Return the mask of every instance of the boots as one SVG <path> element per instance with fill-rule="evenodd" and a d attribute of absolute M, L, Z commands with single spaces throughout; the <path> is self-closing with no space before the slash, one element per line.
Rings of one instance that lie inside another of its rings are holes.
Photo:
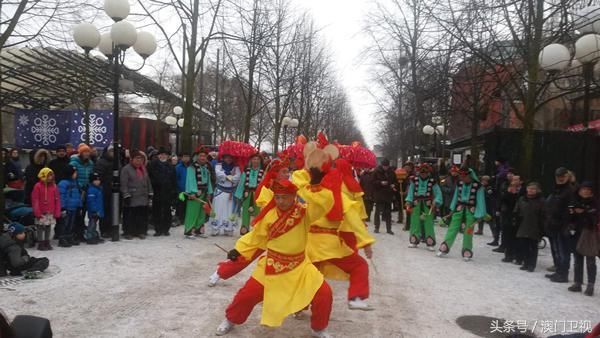
<path fill-rule="evenodd" d="M 569 290 L 567 291 L 576 292 L 581 292 L 582 290 L 581 284 L 579 283 L 575 283 L 567 289 Z"/>
<path fill-rule="evenodd" d="M 53 247 L 51 245 L 49 240 L 44 241 L 46 242 L 46 249 L 49 250 L 53 250 Z"/>
<path fill-rule="evenodd" d="M 584 295 L 589 296 L 593 296 L 594 292 L 594 284 L 588 284 L 586 289 L 584 293 Z"/>
<path fill-rule="evenodd" d="M 61 238 L 60 240 L 59 238 L 59 242 L 58 246 L 60 247 L 64 247 L 67 248 L 72 246 L 70 242 L 65 238 Z"/>
<path fill-rule="evenodd" d="M 52 248 L 47 240 L 41 240 L 43 241 L 39 241 L 38 244 L 37 250 L 41 251 L 45 251 L 52 250 Z"/>

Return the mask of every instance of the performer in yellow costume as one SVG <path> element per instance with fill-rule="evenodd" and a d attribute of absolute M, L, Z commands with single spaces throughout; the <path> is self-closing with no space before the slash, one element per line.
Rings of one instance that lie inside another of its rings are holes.
<path fill-rule="evenodd" d="M 263 302 L 261 324 L 277 328 L 288 315 L 295 313 L 310 305 L 312 312 L 311 325 L 313 337 L 331 337 L 326 331 L 331 310 L 332 298 L 331 290 L 322 275 L 308 259 L 306 252 L 308 233 L 313 222 L 326 214 L 333 204 L 333 199 L 331 191 L 320 186 L 322 173 L 313 167 L 311 183 L 302 188 L 301 193 L 307 204 L 300 204 L 297 200 L 298 187 L 288 180 L 274 181 L 271 187 L 274 197 L 255 219 L 253 230 L 239 239 L 234 250 L 230 251 L 228 258 L 235 261 L 239 256 L 250 261 L 257 250 L 265 250 L 267 254 L 260 258 L 252 276 L 238 292 L 226 311 L 226 318 L 217 329 L 216 335 L 226 335 L 235 325 L 244 323 L 256 304 Z"/>

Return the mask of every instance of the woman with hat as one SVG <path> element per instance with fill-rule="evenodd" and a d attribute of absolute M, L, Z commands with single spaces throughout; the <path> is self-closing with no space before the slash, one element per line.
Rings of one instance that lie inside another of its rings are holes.
<path fill-rule="evenodd" d="M 473 169 L 469 168 L 460 169 L 460 180 L 452 200 L 450 208 L 452 213 L 449 228 L 444 240 L 441 244 L 438 251 L 437 256 L 441 257 L 448 254 L 453 244 L 460 229 L 464 226 L 462 256 L 465 261 L 470 261 L 473 255 L 472 248 L 473 246 L 472 241 L 474 230 L 474 226 L 486 215 L 485 192 L 478 179 Z"/>

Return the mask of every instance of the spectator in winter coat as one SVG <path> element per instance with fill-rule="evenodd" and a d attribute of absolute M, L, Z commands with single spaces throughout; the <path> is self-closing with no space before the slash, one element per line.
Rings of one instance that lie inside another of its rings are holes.
<path fill-rule="evenodd" d="M 574 187 L 570 182 L 571 176 L 566 168 L 560 167 L 555 172 L 555 187 L 553 191 L 546 200 L 546 215 L 547 217 L 544 230 L 550 241 L 551 250 L 556 270 L 556 272 L 545 276 L 554 282 L 563 283 L 568 283 L 568 274 L 570 266 L 570 257 L 571 253 L 570 242 L 570 235 L 568 231 L 568 224 L 570 219 L 568 206 L 573 199 L 574 193 Z"/>
<path fill-rule="evenodd" d="M 15 166 L 12 162 L 9 157 L 9 150 L 5 148 L 2 148 L 2 164 L 4 168 L 4 183 L 5 185 L 14 189 L 19 189 L 18 186 L 21 186 L 21 190 L 23 184 L 21 179 L 22 175 Z"/>
<path fill-rule="evenodd" d="M 65 174 L 70 177 L 62 180 L 58 183 L 58 187 L 60 194 L 62 214 L 62 225 L 59 237 L 59 247 L 70 247 L 73 245 L 79 245 L 79 239 L 74 233 L 75 226 L 78 218 L 78 215 L 82 207 L 82 196 L 77 181 L 78 173 L 74 167 L 68 166 Z"/>
<path fill-rule="evenodd" d="M 495 244 L 497 245 L 498 241 L 498 237 L 497 232 L 495 228 L 494 215 L 495 217 L 495 203 L 494 198 L 495 192 L 493 188 L 490 184 L 490 176 L 485 176 L 485 175 L 481 177 L 481 183 L 483 188 L 485 192 L 486 212 L 491 218 L 487 221 L 494 237 Z M 484 220 L 481 220 L 478 224 L 478 230 L 474 233 L 477 235 L 483 235 Z M 494 245 L 493 241 L 490 245 Z"/>
<path fill-rule="evenodd" d="M 24 246 L 24 242 L 26 237 L 25 232 L 25 227 L 18 223 L 11 223 L 8 228 L 8 232 L 4 233 L 0 235 L 0 277 L 7 275 L 7 270 L 12 275 L 20 275 L 24 272 L 32 272 L 37 271 L 41 272 L 47 269 L 50 261 L 46 258 L 36 258 L 30 256 Z"/>
<path fill-rule="evenodd" d="M 517 202 L 514 212 L 515 216 L 515 222 L 518 228 L 516 236 L 518 240 L 520 248 L 518 261 L 524 261 L 521 270 L 525 270 L 530 272 L 534 271 L 537 263 L 538 251 L 538 241 L 542 238 L 544 217 L 544 201 L 539 183 L 535 182 L 531 182 L 527 186 L 526 190 L 527 192 L 525 196 L 521 196 Z"/>
<path fill-rule="evenodd" d="M 509 263 L 514 261 L 518 264 L 522 264 L 517 257 L 517 255 L 519 248 L 518 242 L 516 237 L 517 227 L 514 221 L 514 212 L 515 206 L 519 198 L 525 194 L 525 189 L 522 184 L 521 176 L 513 176 L 510 184 L 506 190 L 500 192 L 500 210 L 502 226 L 502 233 L 503 237 L 502 241 L 504 245 L 504 257 L 501 262 Z"/>
<path fill-rule="evenodd" d="M 90 176 L 93 172 L 94 167 L 94 163 L 91 159 L 91 148 L 84 144 L 80 144 L 78 148 L 78 154 L 71 157 L 69 164 L 75 168 L 78 174 L 77 179 L 78 185 L 81 190 L 85 191 L 89 183 Z"/>
<path fill-rule="evenodd" d="M 16 175 L 10 180 L 10 184 L 7 185 L 14 189 L 19 189 L 19 190 L 23 189 L 24 185 L 23 176 L 23 169 L 22 165 L 20 161 L 19 153 L 19 149 L 15 148 L 11 148 L 9 155 L 9 161 L 13 167 L 13 173 Z"/>
<path fill-rule="evenodd" d="M 100 219 L 100 233 L 102 238 L 112 238 L 112 208 L 111 197 L 113 177 L 112 169 L 113 171 L 114 151 L 113 146 L 111 145 L 105 149 L 100 158 L 95 164 L 94 168 L 94 172 L 98 174 L 101 182 L 103 195 L 104 217 Z"/>
<path fill-rule="evenodd" d="M 596 255 L 600 255 L 597 250 L 595 255 L 588 253 L 578 251 L 578 242 L 582 236 L 589 236 L 588 240 L 593 241 L 596 249 L 599 247 L 600 243 L 597 243 L 598 237 L 598 214 L 597 203 L 593 193 L 593 186 L 592 182 L 586 181 L 581 184 L 569 208 L 569 213 L 571 221 L 571 225 L 570 229 L 573 252 L 575 260 L 574 270 L 574 284 L 567 289 L 573 292 L 582 292 L 584 259 L 586 263 L 588 282 L 584 294 L 588 296 L 593 296 L 597 270 L 596 263 Z"/>
<path fill-rule="evenodd" d="M 153 195 L 152 212 L 153 210 L 153 223 L 155 228 L 155 232 L 154 236 L 158 237 L 162 235 L 166 236 L 170 235 L 169 231 L 172 219 L 171 214 L 171 207 L 175 202 L 177 198 L 177 182 L 175 169 L 169 161 L 169 155 L 166 149 L 161 147 L 158 152 L 158 158 L 150 163 L 148 167 L 148 173 L 152 183 Z"/>
<path fill-rule="evenodd" d="M 69 179 L 70 177 L 68 174 L 69 161 L 71 161 L 67 155 L 67 151 L 65 146 L 59 146 L 56 150 L 56 155 L 57 157 L 49 162 L 48 167 L 54 171 L 56 178 L 56 182 L 60 182 L 64 179 Z"/>
<path fill-rule="evenodd" d="M 35 185 L 38 181 L 38 175 L 41 169 L 47 167 L 47 166 L 51 159 L 51 155 L 49 151 L 45 149 L 40 149 L 36 150 L 32 150 L 29 155 L 30 155 L 30 164 L 26 167 L 25 172 L 25 204 L 31 204 L 31 196 L 33 189 Z"/>
<path fill-rule="evenodd" d="M 375 218 L 374 222 L 375 228 L 375 233 L 379 232 L 380 223 L 382 218 L 386 223 L 386 227 L 387 233 L 392 235 L 394 234 L 391 229 L 391 205 L 395 197 L 395 192 L 397 189 L 397 180 L 395 174 L 391 168 L 390 163 L 388 159 L 383 159 L 380 166 L 375 169 L 373 181 L 375 189 L 374 198 L 376 204 L 375 209 Z"/>
<path fill-rule="evenodd" d="M 367 219 L 366 222 L 370 222 L 374 203 L 374 193 L 375 189 L 373 181 L 374 173 L 372 169 L 366 169 L 362 171 L 362 172 L 359 178 L 360 184 L 364 192 L 363 199 L 367 215 Z"/>
<path fill-rule="evenodd" d="M 135 150 L 131 155 L 131 162 L 121 170 L 120 182 L 121 192 L 123 199 L 124 210 L 123 213 L 123 230 L 125 239 L 130 240 L 135 236 L 145 240 L 148 226 L 148 208 L 150 199 L 153 194 L 152 184 L 149 178 L 145 164 L 145 157 L 143 153 Z"/>
<path fill-rule="evenodd" d="M 88 244 L 96 244 L 104 242 L 100 237 L 97 230 L 98 223 L 104 216 L 103 194 L 100 176 L 98 173 L 93 173 L 91 177 L 86 196 L 86 208 L 89 219 L 89 222 L 84 236 Z"/>
<path fill-rule="evenodd" d="M 33 210 L 38 233 L 38 251 L 52 250 L 50 243 L 50 235 L 52 226 L 56 225 L 56 220 L 61 217 L 61 209 L 60 196 L 56 185 L 54 182 L 54 174 L 50 168 L 44 168 L 38 173 L 39 182 L 34 186 L 31 197 Z"/>

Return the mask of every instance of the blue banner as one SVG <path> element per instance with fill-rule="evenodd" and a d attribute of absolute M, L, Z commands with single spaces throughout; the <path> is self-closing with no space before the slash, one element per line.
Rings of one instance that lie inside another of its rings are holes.
<path fill-rule="evenodd" d="M 60 145 L 67 143 L 71 143 L 76 146 L 85 141 L 86 130 L 84 120 L 84 113 L 78 110 L 68 111 L 30 110 L 17 110 L 15 113 L 15 142 L 17 147 L 24 148 L 46 148 L 53 149 Z M 100 147 L 108 146 L 113 137 L 113 115 L 111 111 L 89 111 L 89 122 L 90 145 Z"/>

